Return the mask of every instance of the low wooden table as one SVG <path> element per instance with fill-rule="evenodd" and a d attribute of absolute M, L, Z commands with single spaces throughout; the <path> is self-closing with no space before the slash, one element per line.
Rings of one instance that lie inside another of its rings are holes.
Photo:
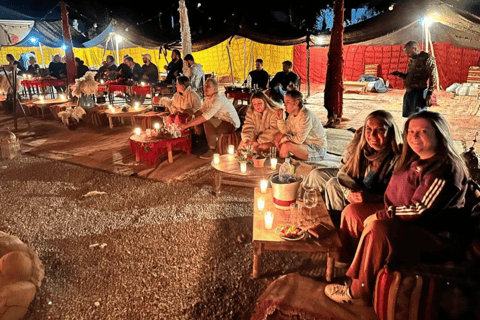
<path fill-rule="evenodd" d="M 132 125 L 134 125 L 134 121 L 133 116 L 136 115 L 143 113 L 147 111 L 146 107 L 141 106 L 136 110 L 132 107 L 130 107 L 128 112 L 125 112 L 119 111 L 118 107 L 115 111 L 113 110 L 106 110 L 105 113 L 108 117 L 109 123 L 110 128 L 113 128 L 113 118 L 120 118 L 122 124 L 124 124 L 124 118 L 130 118 L 131 120 Z"/>
<path fill-rule="evenodd" d="M 45 119 L 45 109 L 51 110 L 50 106 L 58 104 L 64 104 L 70 101 L 67 99 L 62 99 L 56 98 L 58 99 L 49 99 L 39 100 L 41 99 L 32 100 L 32 104 L 38 109 L 36 110 L 40 110 L 42 115 L 42 118 Z M 52 113 L 57 120 L 59 118 L 58 117 L 52 111 Z"/>
<path fill-rule="evenodd" d="M 249 163 L 247 165 L 247 169 L 245 173 L 240 173 L 240 163 L 236 158 L 236 154 L 225 154 L 220 156 L 220 163 L 216 165 L 212 159 L 211 166 L 216 170 L 215 175 L 215 195 L 218 196 L 221 192 L 221 188 L 222 184 L 225 184 L 238 186 L 253 187 L 259 186 L 259 180 L 266 179 L 271 175 L 277 173 L 281 163 L 277 164 L 277 169 L 273 170 L 271 169 L 269 161 L 265 161 L 265 165 L 262 167 L 253 167 L 253 164 Z"/>
<path fill-rule="evenodd" d="M 157 137 L 147 137 L 143 135 L 139 136 L 134 134 L 129 138 L 130 142 L 130 150 L 135 156 L 137 162 L 143 161 L 149 165 L 154 165 L 160 156 L 166 153 L 168 154 L 168 162 L 173 163 L 173 151 L 183 151 L 190 155 L 192 142 L 191 139 L 191 135 L 189 131 L 185 131 L 181 137 L 175 138 L 170 135 L 164 134 Z"/>
<path fill-rule="evenodd" d="M 262 194 L 259 188 L 255 188 L 253 222 L 253 238 L 252 240 L 254 249 L 253 264 L 253 278 L 258 278 L 261 271 L 261 255 L 265 250 L 303 252 L 318 252 L 327 254 L 327 265 L 325 278 L 327 282 L 331 281 L 333 277 L 335 259 L 341 243 L 337 232 L 333 232 L 330 236 L 321 240 L 315 239 L 309 235 L 304 239 L 296 241 L 290 241 L 284 240 L 277 235 L 276 230 L 279 226 L 290 224 L 290 212 L 277 209 L 273 203 L 273 190 L 269 187 L 266 193 Z M 333 223 L 321 197 L 319 197 L 319 202 L 312 210 L 312 221 L 306 222 L 303 217 L 299 220 L 304 223 L 308 223 L 305 228 L 306 229 L 321 222 L 325 223 L 333 227 Z M 273 225 L 272 229 L 264 229 L 264 212 L 271 211 L 274 215 Z M 260 212 L 257 207 L 257 202 L 259 198 L 263 198 L 265 202 L 264 210 Z M 303 214 L 306 214 L 309 209 L 303 208 Z"/>
<path fill-rule="evenodd" d="M 362 94 L 366 93 L 367 82 L 346 81 L 345 81 L 343 83 L 345 90 L 344 89 L 345 92 L 350 91 L 357 91 Z"/>

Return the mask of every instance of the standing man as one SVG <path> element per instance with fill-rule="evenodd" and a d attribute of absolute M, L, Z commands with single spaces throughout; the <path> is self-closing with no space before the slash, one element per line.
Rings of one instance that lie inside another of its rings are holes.
<path fill-rule="evenodd" d="M 201 64 L 195 63 L 193 56 L 191 54 L 187 54 L 184 58 L 185 66 L 186 66 L 185 71 L 185 76 L 189 77 L 190 81 L 190 84 L 193 90 L 196 90 L 202 88 L 204 83 L 204 72 Z"/>
<path fill-rule="evenodd" d="M 248 86 L 252 88 L 256 85 L 257 85 L 258 89 L 264 90 L 267 89 L 268 83 L 270 79 L 268 72 L 263 69 L 263 60 L 261 59 L 256 59 L 255 64 L 255 70 L 250 71 L 247 78 L 244 83 Z"/>
<path fill-rule="evenodd" d="M 419 111 L 425 107 L 431 105 L 431 97 L 437 81 L 436 74 L 436 63 L 434 57 L 427 53 L 420 50 L 417 41 L 409 41 L 404 47 L 404 51 L 410 59 L 408 66 L 407 73 L 395 71 L 390 74 L 394 75 L 403 79 L 406 90 L 403 101 L 403 108 L 402 117 L 409 117 L 410 115 Z"/>
<path fill-rule="evenodd" d="M 143 60 L 144 64 L 142 67 L 142 80 L 147 82 L 148 83 L 154 83 L 158 82 L 159 77 L 158 74 L 158 69 L 156 65 L 151 62 L 151 55 L 147 53 L 147 54 L 142 55 Z"/>
<path fill-rule="evenodd" d="M 171 57 L 172 61 L 167 65 L 164 66 L 164 68 L 167 72 L 167 76 L 165 80 L 165 82 L 169 84 L 179 76 L 183 71 L 183 61 L 181 58 L 181 54 L 179 50 L 175 49 L 172 52 Z"/>

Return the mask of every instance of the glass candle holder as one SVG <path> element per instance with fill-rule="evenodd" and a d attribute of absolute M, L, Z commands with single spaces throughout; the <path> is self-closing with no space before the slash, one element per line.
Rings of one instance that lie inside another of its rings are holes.
<path fill-rule="evenodd" d="M 65 100 L 66 98 L 65 94 L 60 94 L 59 96 L 60 100 Z"/>
<path fill-rule="evenodd" d="M 265 225 L 265 229 L 272 229 L 273 225 L 274 215 L 272 212 L 269 211 L 265 213 L 264 218 Z"/>
<path fill-rule="evenodd" d="M 240 164 L 240 169 L 241 173 L 246 173 L 247 169 L 247 162 L 245 161 L 241 161 Z"/>
<path fill-rule="evenodd" d="M 45 99 L 45 98 L 42 94 L 40 97 L 39 95 L 39 99 L 42 103 Z"/>
<path fill-rule="evenodd" d="M 234 145 L 229 145 L 228 148 L 228 153 L 230 154 L 234 154 L 235 150 L 235 149 Z"/>
<path fill-rule="evenodd" d="M 138 137 L 140 135 L 142 131 L 140 127 L 136 127 L 134 130 L 134 132 Z"/>
<path fill-rule="evenodd" d="M 155 124 L 154 122 L 154 128 L 156 131 L 158 133 L 160 129 L 160 123 L 156 122 Z"/>
<path fill-rule="evenodd" d="M 266 193 L 266 192 L 268 185 L 268 180 L 261 180 L 260 183 L 260 189 L 261 193 Z"/>
<path fill-rule="evenodd" d="M 215 153 L 213 157 L 213 160 L 215 164 L 219 164 L 220 160 L 220 154 L 216 153 Z"/>
<path fill-rule="evenodd" d="M 271 166 L 271 170 L 276 170 L 277 162 L 277 158 L 271 158 L 270 161 Z"/>
<path fill-rule="evenodd" d="M 265 206 L 265 200 L 263 198 L 259 198 L 257 201 L 257 208 L 259 211 L 263 211 Z"/>

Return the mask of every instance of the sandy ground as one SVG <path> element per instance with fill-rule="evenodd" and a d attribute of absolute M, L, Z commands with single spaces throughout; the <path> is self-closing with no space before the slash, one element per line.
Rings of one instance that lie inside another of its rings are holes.
<path fill-rule="evenodd" d="M 324 260 L 311 261 L 309 256 L 301 254 L 268 252 L 263 255 L 264 266 L 263 277 L 257 280 L 251 279 L 252 257 L 252 236 L 251 219 L 253 191 L 226 187 L 218 199 L 212 195 L 213 171 L 209 170 L 184 181 L 170 184 L 112 174 L 55 161 L 25 155 L 18 159 L 0 162 L 0 230 L 16 235 L 35 250 L 45 265 L 46 277 L 24 319 L 248 319 L 253 311 L 255 301 L 270 282 L 282 274 L 295 271 L 314 276 L 322 276 Z M 375 94 L 358 95 L 347 94 L 343 128 L 358 127 L 370 111 L 383 108 L 391 111 L 401 126 L 405 120 L 400 117 L 402 91 L 398 90 L 381 97 Z M 479 127 L 478 100 L 453 98 L 446 95 L 440 99 L 441 106 L 432 108 L 446 115 L 452 126 L 454 138 L 471 140 Z M 324 122 L 327 115 L 323 108 L 323 94 L 317 93 L 309 99 L 309 106 Z M 102 191 L 106 194 L 89 197 L 82 197 L 90 191 Z"/>

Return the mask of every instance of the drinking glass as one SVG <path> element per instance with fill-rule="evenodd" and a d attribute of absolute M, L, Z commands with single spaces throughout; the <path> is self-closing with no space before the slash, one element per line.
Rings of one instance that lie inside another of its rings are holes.
<path fill-rule="evenodd" d="M 302 204 L 300 203 L 293 203 L 291 204 L 290 205 L 290 224 L 294 226 L 299 226 L 301 218 L 302 210 Z"/>
<path fill-rule="evenodd" d="M 270 150 L 270 158 L 276 158 L 276 147 L 271 147 Z"/>
<path fill-rule="evenodd" d="M 307 221 L 309 221 L 313 220 L 311 213 L 312 208 L 316 206 L 318 202 L 318 197 L 316 191 L 313 189 L 309 190 L 305 190 L 304 197 L 304 203 L 305 205 L 309 210 L 308 216 L 306 218 Z"/>

